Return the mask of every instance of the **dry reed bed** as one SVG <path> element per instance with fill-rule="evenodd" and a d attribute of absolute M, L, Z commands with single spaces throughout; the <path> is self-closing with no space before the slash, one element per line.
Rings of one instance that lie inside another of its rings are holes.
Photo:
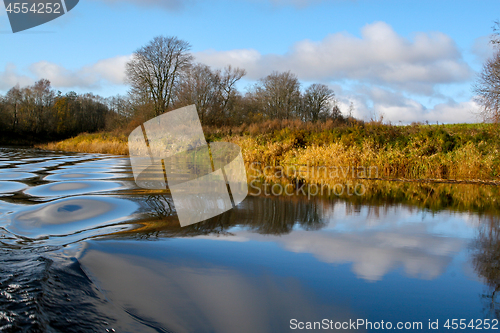
<path fill-rule="evenodd" d="M 255 139 L 250 137 L 228 137 L 229 141 L 239 144 L 242 149 L 244 160 L 249 163 L 257 161 L 260 165 L 283 166 L 289 166 L 293 165 L 315 167 L 319 172 L 306 172 L 305 181 L 318 181 L 325 178 L 325 174 L 329 178 L 391 178 L 424 179 L 484 180 L 499 181 L 500 170 L 497 151 L 493 154 L 484 155 L 472 142 L 450 152 L 442 152 L 429 155 L 421 155 L 416 151 L 409 149 L 405 151 L 392 148 L 383 148 L 377 149 L 365 142 L 362 147 L 334 143 L 324 146 L 309 146 L 296 148 L 289 142 L 262 144 L 257 143 Z"/>
<path fill-rule="evenodd" d="M 119 155 L 128 155 L 128 146 L 126 137 L 122 135 L 114 135 L 110 133 L 96 133 L 92 134 L 84 133 L 75 137 L 68 139 L 62 141 L 39 145 L 37 145 L 38 148 L 47 150 L 60 151 L 86 153 L 97 153 Z"/>
<path fill-rule="evenodd" d="M 261 124 L 244 125 L 234 128 L 204 128 L 209 141 L 227 141 L 235 143 L 241 147 L 244 159 L 246 163 L 258 162 L 262 166 L 270 165 L 275 166 L 305 165 L 312 167 L 323 168 L 323 174 L 307 172 L 300 177 L 305 181 L 318 183 L 325 180 L 325 171 L 331 179 L 331 172 L 339 174 L 339 178 L 385 178 L 418 179 L 479 180 L 494 182 L 500 180 L 500 158 L 499 154 L 500 140 L 493 125 L 478 124 L 436 126 L 419 125 L 402 127 L 377 124 L 356 124 L 339 128 L 333 121 L 316 124 L 304 123 L 297 121 L 269 121 Z M 71 139 L 39 146 L 43 149 L 79 152 L 128 155 L 127 136 L 122 133 L 101 133 L 89 134 L 85 133 Z"/>

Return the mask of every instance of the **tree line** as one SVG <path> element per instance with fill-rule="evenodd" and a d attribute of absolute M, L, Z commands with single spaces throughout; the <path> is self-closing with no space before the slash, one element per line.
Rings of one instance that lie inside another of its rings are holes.
<path fill-rule="evenodd" d="M 106 122 L 111 114 L 109 105 L 111 99 L 107 100 L 90 93 L 78 95 L 74 92 L 70 92 L 64 95 L 59 91 L 52 89 L 48 80 L 42 78 L 31 86 L 21 87 L 17 85 L 9 90 L 4 96 L 0 96 L 0 131 L 3 141 L 16 142 L 16 139 L 30 138 L 35 141 L 41 141 L 66 137 L 80 133 L 97 131 L 105 128 Z"/>
<path fill-rule="evenodd" d="M 299 119 L 303 121 L 319 121 L 329 119 L 344 119 L 334 97 L 334 92 L 326 85 L 318 83 L 313 84 L 303 91 L 297 76 L 289 71 L 285 72 L 274 72 L 261 79 L 244 94 L 237 90 L 236 85 L 246 74 L 246 70 L 229 66 L 222 69 L 214 69 L 204 64 L 194 62 L 189 43 L 174 37 L 158 36 L 134 52 L 132 59 L 126 66 L 127 81 L 131 87 L 129 95 L 138 109 L 142 109 L 141 114 L 151 117 L 159 115 L 172 109 L 192 104 L 196 105 L 202 124 L 214 126 L 227 125 L 238 125 L 276 119 L 281 120 Z"/>
<path fill-rule="evenodd" d="M 243 94 L 235 86 L 247 74 L 244 69 L 228 66 L 222 69 L 215 69 L 200 63 L 195 63 L 188 43 L 175 37 L 158 36 L 134 52 L 131 61 L 126 64 L 126 75 L 130 90 L 126 96 L 116 96 L 105 98 L 90 93 L 82 94 L 71 92 L 64 94 L 53 89 L 48 80 L 42 79 L 30 86 L 22 87 L 18 85 L 10 89 L 4 96 L 0 96 L 0 130 L 3 141 L 7 138 L 29 137 L 37 141 L 60 139 L 76 135 L 83 132 L 110 131 L 116 130 L 129 131 L 147 120 L 174 109 L 192 104 L 196 105 L 202 125 L 211 126 L 238 126 L 244 123 L 248 124 L 271 120 L 301 120 L 305 122 L 315 122 L 331 119 L 340 121 L 344 120 L 335 100 L 334 92 L 325 85 L 320 83 L 312 84 L 303 91 L 297 76 L 289 71 L 285 72 L 274 72 L 261 79 Z"/>

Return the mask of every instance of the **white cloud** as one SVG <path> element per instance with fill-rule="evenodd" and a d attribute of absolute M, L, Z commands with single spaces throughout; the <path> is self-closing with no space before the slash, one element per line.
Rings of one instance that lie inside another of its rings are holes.
<path fill-rule="evenodd" d="M 125 69 L 126 64 L 131 58 L 130 54 L 129 56 L 119 56 L 111 58 L 100 60 L 94 64 L 87 66 L 83 67 L 79 72 L 82 76 L 92 77 L 94 81 L 103 80 L 107 81 L 114 84 L 123 84 L 126 78 Z"/>
<path fill-rule="evenodd" d="M 230 64 L 234 67 L 244 68 L 247 72 L 247 78 L 255 80 L 259 79 L 269 74 L 270 72 L 263 60 L 264 57 L 256 50 L 252 49 L 240 49 L 225 51 L 216 51 L 211 49 L 202 52 L 194 53 L 196 61 L 218 68 L 222 68 Z"/>
<path fill-rule="evenodd" d="M 493 56 L 494 52 L 494 48 L 492 44 L 490 42 L 490 36 L 483 36 L 475 39 L 471 50 L 472 54 L 476 57 L 476 61 L 481 64 L 482 64 L 488 59 Z"/>
<path fill-rule="evenodd" d="M 21 86 L 29 85 L 29 84 L 33 83 L 33 79 L 25 75 L 21 75 L 17 73 L 17 69 L 15 65 L 9 62 L 5 67 L 4 71 L 0 71 L 0 90 L 4 90 L 6 91 L 18 84 Z"/>
<path fill-rule="evenodd" d="M 456 103 L 454 102 L 437 104 L 432 110 L 428 110 L 426 113 L 422 114 L 421 119 L 424 118 L 430 122 L 434 122 L 437 121 L 447 123 L 466 123 L 475 122 L 479 121 L 476 116 L 477 110 L 479 109 L 479 105 L 473 101 L 468 101 L 464 102 Z"/>
<path fill-rule="evenodd" d="M 0 71 L 0 90 L 7 90 L 16 85 L 24 86 L 29 85 L 42 78 L 48 79 L 53 87 L 58 88 L 97 88 L 104 84 L 120 85 L 124 83 L 125 75 L 125 65 L 131 56 L 118 56 L 116 57 L 100 60 L 93 64 L 87 65 L 79 69 L 73 70 L 68 69 L 58 64 L 46 61 L 40 61 L 33 64 L 28 67 L 30 75 L 20 74 L 14 65 L 6 65 L 4 72 Z"/>
<path fill-rule="evenodd" d="M 99 85 L 103 80 L 113 84 L 123 84 L 125 77 L 125 63 L 130 60 L 130 56 L 118 56 L 116 57 L 100 60 L 93 64 L 85 66 L 78 70 L 68 70 L 56 64 L 45 61 L 38 62 L 30 66 L 30 71 L 39 78 L 48 78 L 55 87 L 94 87 Z"/>
<path fill-rule="evenodd" d="M 33 64 L 29 67 L 30 72 L 34 74 L 38 78 L 45 78 L 49 80 L 53 86 L 58 87 L 74 87 L 89 86 L 93 84 L 87 81 L 83 78 L 78 77 L 76 72 L 71 71 L 57 64 L 46 61 L 40 61 Z"/>
<path fill-rule="evenodd" d="M 437 104 L 430 108 L 428 108 L 416 100 L 406 96 L 401 92 L 396 92 L 378 87 L 373 87 L 362 86 L 352 92 L 340 91 L 337 95 L 339 106 L 345 115 L 348 111 L 350 102 L 352 102 L 354 107 L 353 116 L 360 119 L 369 120 L 373 119 L 378 120 L 382 116 L 385 123 L 389 121 L 395 124 L 401 122 L 405 124 L 413 122 L 423 122 L 428 121 L 431 123 L 467 123 L 476 122 L 479 120 L 476 115 L 480 107 L 472 100 L 461 102 L 456 102 L 452 100 Z"/>
<path fill-rule="evenodd" d="M 188 4 L 192 4 L 199 1 L 197 0 L 93 0 L 95 1 L 99 1 L 114 5 L 126 3 L 129 3 L 142 6 L 157 7 L 162 7 L 168 10 L 177 10 L 185 8 Z M 243 2 L 264 3 L 268 3 L 275 7 L 286 7 L 291 6 L 300 9 L 315 5 L 324 2 L 331 2 L 335 3 L 344 2 L 355 1 L 353 0 L 237 0 Z"/>
<path fill-rule="evenodd" d="M 382 279 L 386 274 L 395 269 L 402 266 L 407 274 L 413 277 L 418 277 L 426 279 L 433 279 L 441 275 L 452 260 L 451 254 L 460 251 L 464 242 L 458 239 L 436 237 L 431 235 L 409 233 L 401 230 L 391 232 L 373 232 L 346 234 L 333 233 L 329 234 L 313 233 L 305 231 L 297 231 L 279 241 L 288 250 L 299 253 L 311 253 L 322 262 L 339 264 L 349 262 L 353 263 L 352 269 L 360 278 L 373 281 Z"/>
<path fill-rule="evenodd" d="M 189 4 L 197 2 L 197 0 L 93 0 L 95 1 L 99 1 L 114 5 L 126 3 L 129 3 L 142 6 L 157 7 L 162 7 L 168 10 L 177 10 L 185 8 Z M 292 6 L 300 9 L 314 5 L 324 2 L 339 2 L 354 1 L 352 0 L 238 0 L 241 1 L 257 3 L 268 3 L 275 7 L 279 7 Z"/>
<path fill-rule="evenodd" d="M 228 241 L 239 241 L 243 239 L 266 242 L 272 241 L 277 243 L 287 250 L 296 253 L 311 253 L 320 261 L 331 264 L 352 263 L 352 270 L 358 277 L 370 281 L 382 280 L 385 275 L 401 267 L 405 270 L 406 274 L 412 277 L 426 279 L 434 279 L 442 275 L 452 260 L 454 255 L 460 251 L 464 245 L 463 239 L 451 237 L 442 238 L 420 229 L 418 233 L 411 224 L 382 231 L 360 231 L 340 233 L 334 231 L 321 233 L 299 230 L 283 237 L 258 235 L 248 231 L 242 231 L 236 232 L 236 237 L 230 237 L 222 236 Z"/>
<path fill-rule="evenodd" d="M 390 121 L 397 124 L 400 120 L 402 123 L 421 122 L 425 122 L 434 123 L 438 122 L 443 123 L 469 123 L 478 121 L 475 117 L 474 112 L 478 107 L 474 101 L 470 101 L 458 103 L 454 102 L 436 104 L 433 108 L 428 109 L 416 101 L 405 97 L 400 103 L 376 103 L 374 106 L 374 113 L 379 116 L 383 116 L 384 121 Z"/>
<path fill-rule="evenodd" d="M 417 33 L 412 40 L 399 36 L 388 24 L 381 22 L 365 25 L 361 32 L 361 38 L 345 33 L 330 34 L 320 42 L 305 40 L 296 43 L 285 55 L 271 54 L 261 54 L 255 50 L 245 49 L 218 52 L 212 50 L 195 54 L 198 61 L 217 67 L 223 67 L 229 64 L 247 69 L 249 79 L 260 79 L 274 70 L 283 71 L 289 70 L 297 74 L 300 79 L 310 81 L 335 81 L 349 79 L 395 87 L 413 92 L 430 95 L 434 93 L 434 85 L 467 81 L 472 75 L 472 69 L 464 61 L 454 41 L 448 36 L 442 33 Z"/>
<path fill-rule="evenodd" d="M 136 5 L 144 6 L 149 7 L 162 7 L 168 10 L 178 10 L 183 8 L 188 3 L 190 3 L 194 1 L 178 0 L 93 0 L 96 1 L 101 1 L 113 5 L 121 5 L 125 3 L 130 3 Z"/>

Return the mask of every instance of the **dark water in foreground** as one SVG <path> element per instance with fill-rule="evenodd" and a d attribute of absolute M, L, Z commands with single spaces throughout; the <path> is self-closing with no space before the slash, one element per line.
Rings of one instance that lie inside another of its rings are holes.
<path fill-rule="evenodd" d="M 135 186 L 127 158 L 91 154 L 67 155 L 29 150 L 0 149 L 0 331 L 13 332 L 286 332 L 319 321 L 322 328 L 338 328 L 350 321 L 367 320 L 373 326 L 361 325 L 351 332 L 381 331 L 389 321 L 395 331 L 399 322 L 415 331 L 429 331 L 429 320 L 438 325 L 438 331 L 454 331 L 451 319 L 456 319 L 457 330 L 462 332 L 499 328 L 495 318 L 500 316 L 496 295 L 500 287 L 500 248 L 498 215 L 470 210 L 455 211 L 446 208 L 436 211 L 395 203 L 366 204 L 315 198 L 250 196 L 234 210 L 202 223 L 180 229 L 175 213 L 164 207 L 171 200 L 165 193 L 142 190 Z M 482 198 L 496 203 L 498 197 Z M 444 326 L 449 318 L 450 330 Z"/>

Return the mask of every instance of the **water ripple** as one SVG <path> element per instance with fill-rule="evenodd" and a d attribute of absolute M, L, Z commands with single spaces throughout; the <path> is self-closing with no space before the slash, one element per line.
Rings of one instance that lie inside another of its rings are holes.
<path fill-rule="evenodd" d="M 125 187 L 122 183 L 107 181 L 67 181 L 65 182 L 45 184 L 30 188 L 23 192 L 26 194 L 39 197 L 64 196 L 69 196 L 90 193 L 95 193 L 105 191 L 118 190 Z M 0 194 L 2 189 L 0 184 Z"/>
<path fill-rule="evenodd" d="M 34 178 L 38 177 L 37 175 L 33 173 L 21 172 L 12 172 L 13 169 L 0 169 L 0 180 L 8 181 L 17 180 L 22 180 Z"/>
<path fill-rule="evenodd" d="M 79 196 L 61 199 L 46 203 L 35 205 L 15 214 L 11 218 L 11 223 L 5 228 L 14 234 L 34 238 L 38 238 L 46 236 L 61 236 L 68 235 L 111 225 L 129 220 L 136 210 L 138 209 L 139 205 L 132 201 L 113 197 L 99 196 Z"/>
<path fill-rule="evenodd" d="M 14 193 L 23 190 L 28 187 L 27 185 L 19 182 L 9 181 L 0 181 L 0 194 L 10 193 Z"/>

